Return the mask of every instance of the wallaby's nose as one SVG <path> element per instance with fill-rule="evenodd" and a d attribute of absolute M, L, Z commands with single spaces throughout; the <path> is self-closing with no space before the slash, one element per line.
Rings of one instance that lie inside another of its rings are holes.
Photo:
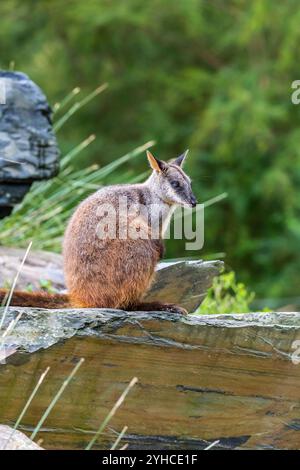
<path fill-rule="evenodd" d="M 197 200 L 195 196 L 193 194 L 191 197 L 191 203 L 192 207 L 196 207 L 197 203 Z"/>

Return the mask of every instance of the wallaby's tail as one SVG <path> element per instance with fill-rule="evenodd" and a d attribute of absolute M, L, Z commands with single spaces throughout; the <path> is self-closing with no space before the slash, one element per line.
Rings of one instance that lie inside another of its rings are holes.
<path fill-rule="evenodd" d="M 15 306 L 30 307 L 49 308 L 47 309 L 65 308 L 70 307 L 70 300 L 68 295 L 64 294 L 51 294 L 44 292 L 33 292 L 33 293 L 21 291 L 14 291 L 10 304 L 10 305 Z M 6 289 L 0 289 L 0 306 L 6 297 L 7 299 L 8 292 Z"/>

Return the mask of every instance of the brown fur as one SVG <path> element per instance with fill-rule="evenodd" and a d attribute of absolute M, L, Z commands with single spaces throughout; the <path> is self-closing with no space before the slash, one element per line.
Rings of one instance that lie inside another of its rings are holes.
<path fill-rule="evenodd" d="M 31 307 L 33 306 L 41 308 L 65 308 L 70 307 L 69 295 L 59 294 L 51 294 L 44 292 L 40 292 L 32 293 L 20 291 L 14 291 L 10 304 L 10 305 L 14 306 L 18 306 Z M 6 289 L 0 289 L 0 305 L 6 298 L 8 293 Z"/>
<path fill-rule="evenodd" d="M 156 264 L 163 255 L 164 249 L 162 234 L 176 204 L 194 204 L 195 200 L 191 188 L 189 179 L 180 168 L 186 153 L 171 164 L 157 160 L 151 154 L 147 156 L 154 171 L 149 179 L 144 184 L 112 186 L 99 190 L 80 204 L 73 215 L 66 229 L 63 246 L 64 270 L 68 295 L 40 293 L 15 292 L 12 299 L 12 305 L 58 308 L 72 307 L 87 308 L 117 308 L 131 310 L 165 310 L 185 313 L 184 309 L 171 304 L 151 303 L 143 303 L 143 297 L 153 281 Z M 104 231 L 104 236 L 99 236 L 98 232 L 99 224 L 111 226 L 112 217 L 106 219 L 107 211 L 99 212 L 99 208 L 103 208 L 103 204 L 110 204 L 118 212 L 120 195 L 126 197 L 127 209 L 134 204 L 143 204 L 148 209 L 156 205 L 152 214 L 159 229 L 158 239 L 153 236 L 149 224 L 149 214 L 129 212 L 123 221 L 116 217 L 116 231 L 129 226 L 139 233 L 139 238 L 121 237 L 112 237 Z M 176 192 L 171 186 L 175 179 L 181 182 L 181 189 Z M 6 291 L 0 289 L 0 301 L 4 298 Z"/>
<path fill-rule="evenodd" d="M 128 197 L 129 203 L 140 202 L 139 186 L 135 188 L 123 186 L 117 192 L 114 186 L 112 190 L 104 189 L 91 196 L 80 205 L 71 219 L 66 232 L 63 246 L 65 278 L 72 305 L 78 307 L 93 307 L 124 308 L 137 304 L 149 287 L 153 278 L 155 267 L 161 255 L 163 244 L 161 240 L 145 239 L 102 239 L 97 236 L 96 227 L 101 218 L 97 213 L 97 209 L 101 204 L 110 203 L 115 207 L 117 206 L 117 198 L 120 193 Z M 117 230 L 121 226 L 117 224 Z"/>

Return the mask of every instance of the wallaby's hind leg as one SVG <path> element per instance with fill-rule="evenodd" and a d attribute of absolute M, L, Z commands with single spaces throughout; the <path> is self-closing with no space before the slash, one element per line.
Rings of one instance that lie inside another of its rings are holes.
<path fill-rule="evenodd" d="M 157 302 L 143 302 L 132 305 L 126 308 L 127 310 L 136 311 L 164 311 L 174 313 L 178 313 L 183 315 L 187 315 L 188 314 L 187 310 L 182 307 L 179 306 L 174 304 L 169 303 Z"/>

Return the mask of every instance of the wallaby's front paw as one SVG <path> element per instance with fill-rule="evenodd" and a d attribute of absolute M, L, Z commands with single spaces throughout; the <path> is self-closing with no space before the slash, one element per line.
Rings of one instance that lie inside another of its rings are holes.
<path fill-rule="evenodd" d="M 179 306 L 174 304 L 165 304 L 164 309 L 165 310 L 172 313 L 177 313 L 183 315 L 188 315 L 188 311 L 182 307 Z"/>

